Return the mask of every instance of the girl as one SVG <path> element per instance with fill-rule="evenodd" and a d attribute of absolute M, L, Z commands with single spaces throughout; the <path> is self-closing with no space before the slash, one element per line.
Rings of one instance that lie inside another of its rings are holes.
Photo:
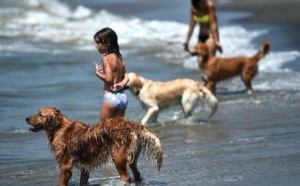
<path fill-rule="evenodd" d="M 198 36 L 198 42 L 201 42 L 206 44 L 209 48 L 209 55 L 215 55 L 216 51 L 217 50 L 221 52 L 222 52 L 222 47 L 219 41 L 219 35 L 217 19 L 214 3 L 212 1 L 208 0 L 191 0 L 192 8 L 191 6 L 190 15 L 190 21 L 189 28 L 186 40 L 184 44 L 184 49 L 189 52 L 188 45 L 196 23 L 199 23 L 200 27 L 199 33 Z"/>
<path fill-rule="evenodd" d="M 119 48 L 117 34 L 110 28 L 103 28 L 94 35 L 95 46 L 100 54 L 104 54 L 104 57 L 102 59 L 102 65 L 95 63 L 95 72 L 96 76 L 100 78 L 104 83 L 104 95 L 102 105 L 100 109 L 100 122 L 107 118 L 118 117 L 124 117 L 128 102 L 126 93 L 123 91 L 123 87 L 128 83 L 129 79 L 126 73 L 125 64 L 120 53 Z"/>

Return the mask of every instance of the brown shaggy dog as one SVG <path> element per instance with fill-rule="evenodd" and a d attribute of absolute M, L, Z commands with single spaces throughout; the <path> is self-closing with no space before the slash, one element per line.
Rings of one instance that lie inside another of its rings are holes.
<path fill-rule="evenodd" d="M 208 104 L 211 108 L 212 112 L 210 116 L 212 116 L 217 109 L 218 103 L 216 98 L 208 89 L 198 82 L 191 79 L 183 78 L 185 79 L 177 79 L 165 82 L 153 81 L 144 78 L 135 73 L 130 72 L 132 73 L 128 73 L 129 81 L 127 85 L 133 95 L 137 96 L 143 108 L 148 109 L 147 114 L 143 118 L 141 122 L 144 125 L 151 121 L 155 121 L 157 119 L 159 111 L 172 105 L 180 104 L 184 113 L 185 117 L 191 116 L 192 112 L 196 106 L 199 102 L 203 102 Z"/>
<path fill-rule="evenodd" d="M 118 172 L 122 180 L 126 182 L 130 182 L 130 178 L 128 172 L 128 166 L 131 168 L 136 182 L 140 180 L 140 174 L 137 168 L 137 164 L 140 153 L 146 154 L 150 159 L 155 160 L 159 171 L 162 165 L 163 157 L 162 147 L 158 138 L 146 128 L 127 119 L 123 118 L 111 118 L 92 126 L 87 125 L 81 122 L 70 120 L 58 110 L 52 107 L 47 107 L 39 110 L 37 114 L 26 118 L 27 123 L 31 125 L 30 131 L 37 132 L 45 129 L 49 145 L 55 156 L 60 166 L 60 175 L 59 186 L 67 186 L 72 174 L 72 169 L 75 164 L 81 171 L 80 182 L 80 186 L 87 185 L 90 170 L 97 167 L 102 166 L 110 160 L 110 156 L 115 165 Z"/>
<path fill-rule="evenodd" d="M 251 81 L 255 76 L 258 72 L 258 64 L 259 60 L 265 56 L 269 52 L 270 48 L 270 44 L 268 41 L 264 41 L 261 45 L 260 49 L 254 56 L 250 57 L 244 56 L 240 56 L 229 58 L 219 58 L 212 56 L 208 56 L 208 48 L 205 44 L 199 43 L 190 51 L 192 55 L 198 55 L 199 57 L 198 61 L 200 70 L 202 70 L 204 74 L 203 78 L 206 84 L 206 87 L 210 89 L 214 94 L 217 81 L 218 82 L 235 76 L 240 75 L 242 80 L 247 88 L 248 94 L 253 94 L 253 89 L 251 83 Z"/>

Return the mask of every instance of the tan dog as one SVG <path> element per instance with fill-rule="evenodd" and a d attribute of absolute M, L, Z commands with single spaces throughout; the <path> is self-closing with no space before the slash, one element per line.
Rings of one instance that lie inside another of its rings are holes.
<path fill-rule="evenodd" d="M 166 82 L 161 82 L 148 80 L 142 77 L 135 73 L 130 72 L 132 73 L 128 73 L 129 81 L 127 85 L 133 95 L 137 96 L 143 108 L 148 109 L 147 114 L 143 118 L 141 122 L 144 125 L 151 121 L 156 121 L 159 111 L 163 108 L 165 108 L 176 104 L 180 104 L 184 113 L 185 117 L 191 116 L 193 110 L 197 104 L 201 101 L 207 103 L 212 109 L 211 117 L 217 109 L 218 102 L 216 98 L 209 90 L 199 83 L 191 79 L 178 79 Z"/>
<path fill-rule="evenodd" d="M 37 132 L 45 130 L 51 150 L 52 150 L 60 166 L 60 175 L 59 186 L 67 186 L 72 174 L 72 169 L 74 165 L 81 169 L 80 186 L 87 185 L 90 170 L 97 167 L 102 166 L 109 161 L 110 156 L 115 165 L 117 170 L 120 175 L 122 180 L 126 182 L 130 182 L 130 178 L 128 172 L 128 165 L 131 169 L 136 181 L 140 181 L 140 174 L 137 168 L 138 157 L 141 152 L 148 155 L 151 159 L 155 160 L 159 170 L 162 165 L 163 157 L 162 147 L 158 138 L 146 128 L 127 119 L 121 118 L 111 118 L 92 126 L 87 125 L 81 122 L 74 121 L 69 119 L 58 110 L 51 107 L 47 107 L 39 110 L 37 114 L 26 118 L 27 123 L 31 125 L 30 131 Z"/>
<path fill-rule="evenodd" d="M 235 76 L 240 75 L 242 80 L 246 86 L 248 94 L 253 94 L 253 89 L 251 83 L 251 81 L 255 76 L 258 72 L 258 64 L 259 60 L 265 56 L 269 52 L 270 48 L 270 44 L 268 41 L 264 41 L 261 45 L 260 49 L 254 56 L 250 57 L 245 56 L 241 56 L 229 58 L 219 58 L 212 56 L 208 56 L 208 47 L 204 44 L 198 43 L 196 47 L 191 50 L 191 55 L 199 55 L 199 68 L 203 71 L 204 75 L 203 79 L 206 83 L 206 87 L 210 89 L 214 94 L 217 81 L 218 82 Z"/>

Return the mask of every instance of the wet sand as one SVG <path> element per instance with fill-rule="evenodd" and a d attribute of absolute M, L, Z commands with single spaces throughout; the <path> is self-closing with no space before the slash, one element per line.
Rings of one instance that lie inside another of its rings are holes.
<path fill-rule="evenodd" d="M 300 35 L 298 34 L 300 31 L 300 4 L 299 0 L 251 0 L 234 0 L 230 3 L 225 4 L 221 1 L 216 3 L 218 10 L 235 11 L 242 11 L 253 12 L 253 16 L 239 19 L 239 21 L 250 23 L 272 23 L 287 27 L 288 32 L 287 36 L 293 38 L 289 40 L 291 40 L 295 45 L 299 45 L 300 41 Z M 282 37 L 280 34 L 278 37 Z"/>

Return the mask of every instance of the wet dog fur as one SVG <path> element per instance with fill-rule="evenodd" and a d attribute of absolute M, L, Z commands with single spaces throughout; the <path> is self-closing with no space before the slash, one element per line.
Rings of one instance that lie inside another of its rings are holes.
<path fill-rule="evenodd" d="M 270 47 L 270 43 L 267 41 L 263 41 L 261 45 L 260 49 L 256 54 L 251 57 L 244 56 L 240 56 L 228 58 L 221 58 L 208 55 L 208 47 L 202 43 L 198 43 L 196 47 L 195 47 L 190 51 L 191 55 L 197 55 L 198 57 L 199 69 L 204 73 L 203 80 L 205 81 L 205 85 L 211 92 L 215 94 L 215 91 L 217 82 L 221 81 L 240 75 L 242 80 L 247 88 L 247 92 L 249 95 L 253 93 L 253 89 L 252 87 L 251 80 L 257 75 L 258 71 L 258 64 L 259 60 L 269 53 Z"/>
<path fill-rule="evenodd" d="M 217 111 L 218 102 L 215 96 L 205 87 L 200 83 L 191 79 L 185 78 L 181 79 L 177 79 L 165 82 L 153 81 L 150 80 L 138 75 L 137 73 L 130 72 L 128 73 L 129 81 L 127 85 L 131 93 L 137 97 L 141 104 L 143 108 L 147 109 L 147 113 L 143 118 L 141 122 L 142 125 L 145 125 L 152 121 L 154 122 L 157 120 L 158 114 L 161 109 L 169 107 L 173 105 L 180 104 L 186 118 L 191 116 L 194 109 L 200 102 L 206 103 L 211 107 L 212 111 L 211 116 Z"/>
<path fill-rule="evenodd" d="M 60 167 L 60 173 L 59 186 L 67 186 L 72 174 L 72 169 L 75 165 L 81 170 L 80 183 L 81 186 L 87 185 L 90 171 L 94 168 L 99 167 L 112 160 L 122 180 L 129 183 L 131 181 L 128 172 L 130 166 L 136 182 L 140 180 L 140 172 L 138 171 L 137 164 L 140 153 L 155 161 L 159 171 L 163 161 L 163 153 L 160 141 L 156 135 L 152 133 L 145 127 L 125 118 L 111 118 L 92 126 L 76 121 L 67 118 L 62 112 L 55 108 L 51 107 L 46 107 L 39 110 L 37 114 L 26 118 L 27 123 L 31 125 L 30 131 L 37 132 L 45 130 L 50 148 L 53 152 Z"/>

